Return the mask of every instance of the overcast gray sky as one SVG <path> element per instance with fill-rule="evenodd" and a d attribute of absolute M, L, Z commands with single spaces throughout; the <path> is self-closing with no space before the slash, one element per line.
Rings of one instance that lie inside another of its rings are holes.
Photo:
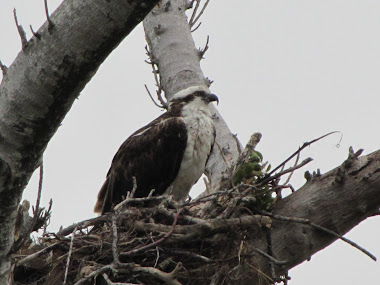
<path fill-rule="evenodd" d="M 202 47 L 210 34 L 210 47 L 202 64 L 205 75 L 214 80 L 211 91 L 219 96 L 220 102 L 218 108 L 232 130 L 244 145 L 253 132 L 262 132 L 263 138 L 258 148 L 272 165 L 280 163 L 305 142 L 337 129 L 344 135 L 339 148 L 340 135 L 333 135 L 303 151 L 303 158 L 310 156 L 315 160 L 294 176 L 292 184 L 297 188 L 304 184 L 303 171 L 320 169 L 324 173 L 342 163 L 347 156 L 349 145 L 355 149 L 364 148 L 364 154 L 368 154 L 380 148 L 380 98 L 380 0 L 332 0 L 326 1 L 294 0 L 236 1 L 212 0 L 204 15 L 201 27 L 194 34 L 196 45 Z M 154 83 L 150 68 L 146 63 L 144 34 L 141 24 L 109 57 L 82 93 L 49 145 L 44 156 L 44 180 L 42 203 L 46 206 L 51 197 L 54 202 L 50 230 L 55 231 L 60 227 L 94 216 L 92 211 L 98 190 L 103 182 L 113 156 L 122 142 L 135 130 L 162 113 L 152 104 L 144 89 L 144 83 L 154 90 Z M 378 284 L 380 265 L 348 245 L 338 241 L 306 262 L 290 271 L 290 285 L 345 284 Z M 16 6 L 19 22 L 31 37 L 30 24 L 36 31 L 45 20 L 42 0 L 0 0 L 0 60 L 9 66 L 20 51 L 20 40 L 14 23 L 12 10 Z M 359 225 L 346 236 L 363 246 L 380 258 L 380 218 L 372 218 Z M 38 181 L 35 174 L 23 196 L 34 204 Z M 61 0 L 49 0 L 50 11 L 54 11 Z"/>

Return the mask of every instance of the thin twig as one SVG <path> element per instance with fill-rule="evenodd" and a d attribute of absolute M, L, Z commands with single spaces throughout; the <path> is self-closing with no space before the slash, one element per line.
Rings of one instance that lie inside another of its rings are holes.
<path fill-rule="evenodd" d="M 194 22 L 193 22 L 196 15 L 198 9 L 200 5 L 200 0 L 196 0 L 196 3 L 197 1 L 195 8 L 194 6 L 193 12 L 189 21 L 189 25 L 191 29 L 194 24 Z"/>
<path fill-rule="evenodd" d="M 60 238 L 66 236 L 70 234 L 76 229 L 81 229 L 101 223 L 105 222 L 108 218 L 108 214 L 106 214 L 98 217 L 85 220 L 71 225 L 63 229 L 59 230 L 56 236 Z"/>
<path fill-rule="evenodd" d="M 286 185 L 288 184 L 294 172 L 293 170 L 291 173 L 290 171 L 290 173 L 286 180 L 283 184 Z M 293 167 L 296 167 L 299 161 L 300 157 L 300 151 L 296 157 L 296 159 Z"/>
<path fill-rule="evenodd" d="M 156 92 L 158 99 L 163 107 L 161 107 L 167 109 L 168 107 L 168 103 L 163 99 L 162 94 L 162 90 L 159 77 L 159 71 L 155 61 L 153 58 L 148 46 L 145 46 L 147 56 L 148 56 L 150 60 L 149 63 L 147 60 L 146 62 L 151 65 L 153 72 L 152 70 L 156 84 L 157 89 Z"/>
<path fill-rule="evenodd" d="M 103 273 L 102 275 L 104 279 L 107 283 L 107 285 L 135 285 L 137 284 L 129 283 L 124 283 L 116 282 L 116 283 L 111 281 L 106 273 Z"/>
<path fill-rule="evenodd" d="M 337 233 L 319 225 L 312 223 L 310 223 L 311 226 L 320 230 L 328 233 L 340 239 L 354 247 L 361 251 L 375 261 L 377 261 L 377 258 L 372 254 L 368 251 L 354 242 L 342 236 Z"/>
<path fill-rule="evenodd" d="M 0 67 L 2 71 L 3 75 L 3 76 L 7 73 L 8 67 L 1 62 L 1 59 L 0 62 Z"/>
<path fill-rule="evenodd" d="M 137 181 L 135 176 L 132 177 L 133 183 L 132 191 L 127 191 L 127 195 L 125 199 L 129 199 L 133 198 L 137 189 Z"/>
<path fill-rule="evenodd" d="M 161 196 L 154 196 L 148 195 L 147 197 L 137 198 L 127 198 L 118 204 L 114 207 L 114 210 L 121 211 L 122 207 L 123 207 L 126 205 L 133 203 L 142 203 L 150 201 L 161 201 L 169 198 L 168 197 L 168 196 L 163 195 Z M 153 190 L 150 192 L 153 193 Z"/>
<path fill-rule="evenodd" d="M 241 263 L 241 254 L 244 247 L 244 241 L 245 240 L 241 240 L 238 253 L 238 259 L 240 265 Z M 247 237 L 245 235 L 244 239 Z"/>
<path fill-rule="evenodd" d="M 75 232 L 77 229 L 75 229 L 72 235 L 70 243 L 70 246 L 67 258 L 65 272 L 63 283 L 63 285 L 65 285 L 67 280 L 68 271 L 71 257 L 72 253 L 73 245 L 74 240 Z"/>
<path fill-rule="evenodd" d="M 147 197 L 148 199 L 152 197 L 155 191 L 155 189 L 152 189 L 149 193 Z"/>
<path fill-rule="evenodd" d="M 264 185 L 268 183 L 268 182 L 276 179 L 287 173 L 295 171 L 295 170 L 300 168 L 312 161 L 313 159 L 309 157 L 301 162 L 300 164 L 295 166 L 279 172 L 272 176 L 267 177 L 262 180 L 259 181 L 258 185 Z"/>
<path fill-rule="evenodd" d="M 193 33 L 195 31 L 201 26 L 202 22 L 199 22 L 197 26 L 193 29 L 192 28 L 191 33 Z"/>
<path fill-rule="evenodd" d="M 183 255 L 187 257 L 191 257 L 198 260 L 205 262 L 206 263 L 208 263 L 215 262 L 209 258 L 205 256 L 201 255 L 188 251 L 173 249 L 168 248 L 170 249 L 165 249 L 165 251 L 169 251 L 171 253 L 176 254 Z"/>
<path fill-rule="evenodd" d="M 153 103 L 158 107 L 161 108 L 165 108 L 164 106 L 157 103 L 151 94 L 146 84 L 144 84 L 146 90 Z"/>
<path fill-rule="evenodd" d="M 200 59 L 204 58 L 204 54 L 205 54 L 209 47 L 209 34 L 207 37 L 206 43 L 204 48 L 199 50 L 199 55 Z"/>
<path fill-rule="evenodd" d="M 156 85 L 158 89 L 156 91 L 157 96 L 159 100 L 166 110 L 167 108 L 168 110 L 168 103 L 163 99 L 162 94 L 162 89 L 160 84 L 158 80 L 158 77 L 156 73 L 154 73 L 154 76 L 156 81 Z"/>
<path fill-rule="evenodd" d="M 195 205 L 201 203 L 203 203 L 214 200 L 218 197 L 224 195 L 229 195 L 235 191 L 237 189 L 243 185 L 237 185 L 229 190 L 223 191 L 219 191 L 208 194 L 197 198 L 191 201 L 185 202 L 181 204 L 180 203 L 180 207 L 190 206 Z M 239 195 L 243 195 L 242 194 L 237 192 L 233 194 Z"/>
<path fill-rule="evenodd" d="M 39 179 L 38 190 L 36 204 L 35 206 L 33 219 L 31 227 L 31 232 L 35 226 L 40 215 L 40 211 L 39 209 L 41 196 L 43 183 L 43 160 L 41 160 L 40 166 Z"/>
<path fill-rule="evenodd" d="M 203 181 L 205 185 L 205 188 L 204 193 L 209 194 L 210 194 L 211 190 L 211 186 L 209 180 L 208 181 L 207 177 L 203 177 Z"/>
<path fill-rule="evenodd" d="M 47 217 L 43 226 L 43 235 L 46 234 L 47 228 L 50 223 L 51 212 L 53 201 L 51 198 L 49 201 L 49 206 L 47 211 L 45 211 L 45 217 Z"/>
<path fill-rule="evenodd" d="M 192 23 L 190 27 L 192 27 L 200 18 L 204 12 L 208 4 L 209 4 L 210 0 L 207 0 L 205 4 L 203 6 L 201 10 L 197 16 L 192 22 Z"/>
<path fill-rule="evenodd" d="M 237 148 L 239 156 L 241 155 L 242 151 L 240 142 L 237 136 L 237 134 L 232 134 L 233 137 L 236 143 Z"/>
<path fill-rule="evenodd" d="M 47 18 L 48 24 L 48 30 L 51 31 L 51 30 L 54 26 L 54 24 L 51 19 L 49 15 L 48 7 L 47 2 L 47 0 L 44 0 L 45 12 Z"/>
<path fill-rule="evenodd" d="M 111 281 L 106 273 L 103 273 L 102 275 L 107 284 L 109 285 L 116 284 Z"/>
<path fill-rule="evenodd" d="M 137 266 L 137 265 L 132 269 L 134 273 L 135 272 L 142 272 L 147 273 L 165 282 L 165 284 L 170 285 L 182 285 L 180 282 L 175 279 L 174 278 L 175 272 L 178 270 L 177 267 L 172 271 L 174 272 L 168 273 L 164 272 L 156 268 L 150 267 L 145 267 Z"/>
<path fill-rule="evenodd" d="M 215 143 L 217 146 L 226 165 L 227 165 L 227 168 L 230 168 L 230 164 L 224 154 L 223 150 L 220 145 L 216 140 Z"/>
<path fill-rule="evenodd" d="M 25 242 L 33 231 L 37 223 L 38 219 L 40 216 L 41 212 L 39 208 L 43 182 L 43 162 L 42 160 L 40 166 L 39 181 L 36 204 L 34 209 L 33 210 L 33 217 L 28 229 L 25 233 L 13 246 L 11 252 L 16 252 L 23 246 Z"/>
<path fill-rule="evenodd" d="M 277 196 L 279 191 L 280 192 L 284 189 L 290 189 L 292 193 L 296 191 L 295 190 L 294 187 L 290 184 L 286 185 L 277 185 L 273 187 L 274 188 L 267 190 L 269 191 L 262 193 L 265 194 L 268 192 L 276 192 Z M 280 198 L 282 198 L 281 196 Z"/>
<path fill-rule="evenodd" d="M 117 247 L 118 241 L 118 235 L 117 230 L 116 217 L 114 213 L 111 218 L 112 218 L 112 252 L 115 265 L 116 264 L 120 264 L 119 256 Z"/>
<path fill-rule="evenodd" d="M 107 284 L 110 285 L 114 284 L 109 278 L 107 274 L 105 273 L 102 274 L 102 275 Z"/>
<path fill-rule="evenodd" d="M 30 25 L 30 29 L 33 35 L 39 40 L 41 39 L 41 35 L 37 32 L 34 31 L 32 25 Z"/>
<path fill-rule="evenodd" d="M 273 214 L 265 211 L 261 211 L 261 215 L 266 215 L 272 218 L 280 221 L 291 222 L 299 223 L 309 225 L 315 228 L 325 232 L 336 237 L 340 239 L 361 251 L 375 261 L 378 259 L 372 254 L 368 251 L 354 242 L 333 231 L 312 222 L 308 219 L 292 217 L 287 217 Z"/>
<path fill-rule="evenodd" d="M 19 25 L 16 12 L 16 9 L 13 10 L 14 14 L 14 17 L 18 32 L 21 39 L 22 46 L 22 50 L 23 50 L 27 47 L 28 43 L 26 36 L 26 34 L 22 26 L 20 25 Z"/>
<path fill-rule="evenodd" d="M 289 161 L 295 156 L 308 146 L 330 135 L 336 133 L 341 133 L 338 131 L 333 131 L 322 136 L 309 142 L 306 142 L 294 153 L 283 162 L 266 175 L 265 176 L 262 180 L 266 179 L 279 169 Z"/>
<path fill-rule="evenodd" d="M 89 280 L 101 274 L 106 272 L 107 271 L 114 269 L 113 265 L 111 263 L 110 265 L 106 265 L 92 272 L 88 275 L 84 277 L 75 283 L 74 285 L 81 285 L 85 283 Z"/>
<path fill-rule="evenodd" d="M 277 265 L 284 265 L 288 263 L 288 261 L 281 261 L 274 258 L 273 257 L 257 248 L 253 248 L 255 251 L 268 259 L 272 262 Z"/>
<path fill-rule="evenodd" d="M 273 279 L 266 274 L 261 270 L 248 263 L 247 263 L 249 267 L 250 267 L 256 271 L 258 273 L 260 274 L 258 275 L 265 277 L 270 283 L 267 284 L 273 284 L 275 283 Z"/>
<path fill-rule="evenodd" d="M 116 271 L 120 268 L 125 268 L 130 270 L 133 266 L 133 264 L 127 263 L 123 263 L 116 266 L 115 268 L 115 264 L 112 264 L 106 265 L 92 272 L 88 275 L 84 277 L 75 283 L 74 285 L 81 285 L 85 283 L 87 284 L 87 281 L 93 278 L 96 278 L 96 276 L 100 275 L 108 271 Z M 129 283 L 126 284 L 129 285 Z M 134 285 L 136 284 L 131 284 Z"/>
<path fill-rule="evenodd" d="M 59 243 L 55 243 L 55 244 L 49 246 L 43 249 L 28 256 L 24 258 L 17 262 L 16 266 L 20 266 L 25 264 L 39 257 L 48 253 L 53 250 L 59 246 Z"/>
<path fill-rule="evenodd" d="M 174 213 L 162 205 L 161 205 L 157 208 L 152 208 L 152 212 L 155 213 L 159 213 L 157 214 L 163 215 L 174 220 L 176 215 L 176 213 Z M 187 222 L 187 224 L 199 224 L 204 223 L 207 221 L 196 217 L 195 217 L 187 215 L 181 215 L 181 220 L 183 220 Z M 182 207 L 184 206 L 179 206 Z"/>
<path fill-rule="evenodd" d="M 177 266 L 171 271 L 173 272 L 170 272 L 170 274 L 174 279 L 174 277 L 177 273 L 178 272 L 182 269 L 182 264 L 183 263 L 179 262 L 175 265 Z"/>
<path fill-rule="evenodd" d="M 160 252 L 158 247 L 156 245 L 156 254 L 157 252 L 155 263 L 153 267 L 157 267 L 158 262 L 160 257 Z"/>

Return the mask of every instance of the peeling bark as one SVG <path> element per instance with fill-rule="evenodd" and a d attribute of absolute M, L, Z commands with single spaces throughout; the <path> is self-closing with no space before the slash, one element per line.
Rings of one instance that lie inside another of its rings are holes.
<path fill-rule="evenodd" d="M 43 152 L 66 114 L 70 109 L 75 99 L 95 73 L 100 65 L 111 52 L 133 29 L 146 15 L 158 1 L 154 0 L 136 1 L 83 1 L 65 0 L 50 17 L 54 25 L 49 28 L 47 21 L 35 34 L 25 45 L 15 60 L 4 75 L 0 88 L 0 242 L 0 284 L 6 284 L 9 267 L 9 251 L 13 243 L 13 233 L 17 207 L 20 201 L 23 190 L 38 165 Z"/>

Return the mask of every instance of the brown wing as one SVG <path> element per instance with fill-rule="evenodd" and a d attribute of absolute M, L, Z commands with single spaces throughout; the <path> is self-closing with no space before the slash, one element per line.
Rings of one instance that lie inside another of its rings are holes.
<path fill-rule="evenodd" d="M 152 189 L 155 189 L 154 195 L 161 195 L 174 180 L 178 173 L 187 142 L 187 135 L 186 126 L 181 117 L 167 117 L 164 114 L 151 123 L 132 134 L 120 147 L 114 158 L 106 179 L 98 195 L 98 199 L 94 209 L 95 212 L 104 213 L 112 210 L 115 205 L 121 202 L 128 192 L 132 190 L 133 186 L 133 176 L 136 176 L 137 188 L 134 197 L 144 197 L 148 195 Z"/>

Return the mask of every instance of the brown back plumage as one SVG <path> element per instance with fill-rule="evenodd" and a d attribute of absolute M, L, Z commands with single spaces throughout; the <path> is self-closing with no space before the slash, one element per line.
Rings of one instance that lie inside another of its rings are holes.
<path fill-rule="evenodd" d="M 179 105 L 178 108 L 171 108 L 171 111 L 165 113 L 144 127 L 138 130 L 134 133 L 123 143 L 114 157 L 106 179 L 98 195 L 97 202 L 94 209 L 95 212 L 103 214 L 112 210 L 114 206 L 123 200 L 128 191 L 132 191 L 133 185 L 133 176 L 136 176 L 137 188 L 134 197 L 144 197 L 148 195 L 152 189 L 155 189 L 154 195 L 160 195 L 164 193 L 166 189 L 174 180 L 178 172 L 186 146 L 187 140 L 187 135 L 186 126 L 180 115 Z"/>

